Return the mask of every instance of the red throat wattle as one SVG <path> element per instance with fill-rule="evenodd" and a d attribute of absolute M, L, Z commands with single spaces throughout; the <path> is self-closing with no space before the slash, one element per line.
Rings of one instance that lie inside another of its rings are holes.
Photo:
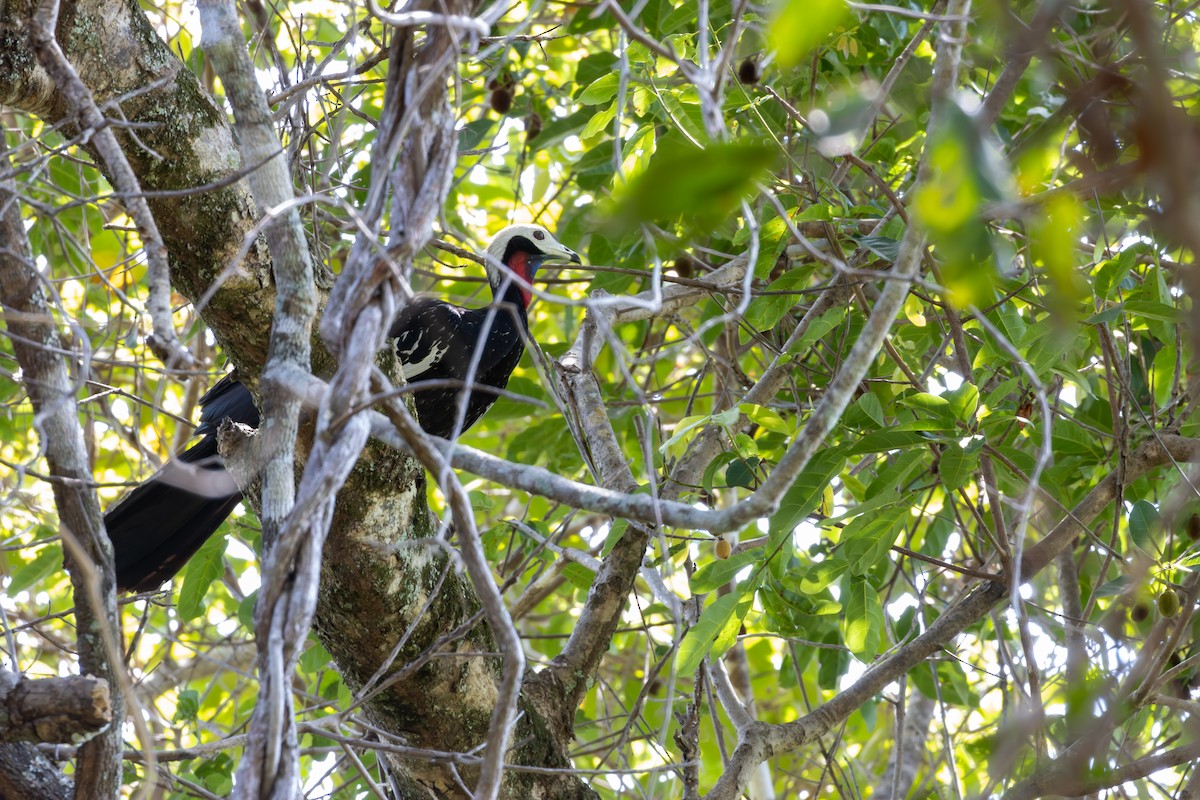
<path fill-rule="evenodd" d="M 528 254 L 520 251 L 515 251 L 510 257 L 507 265 L 518 279 L 525 283 L 518 283 L 518 288 L 522 297 L 524 306 L 527 307 L 531 301 L 531 293 L 525 284 L 531 284 L 531 276 L 529 273 Z"/>

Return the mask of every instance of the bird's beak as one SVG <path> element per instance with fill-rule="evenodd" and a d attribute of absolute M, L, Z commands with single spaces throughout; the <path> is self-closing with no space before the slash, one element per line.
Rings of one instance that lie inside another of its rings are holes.
<path fill-rule="evenodd" d="M 545 243 L 543 252 L 544 256 L 544 261 L 567 262 L 582 265 L 582 261 L 579 255 L 574 251 L 555 241 Z"/>

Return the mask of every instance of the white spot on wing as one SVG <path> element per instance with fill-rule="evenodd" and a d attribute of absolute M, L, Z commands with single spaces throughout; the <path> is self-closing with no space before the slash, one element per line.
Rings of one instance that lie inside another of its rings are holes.
<path fill-rule="evenodd" d="M 404 335 L 404 340 L 403 344 L 408 346 L 398 352 L 402 362 L 406 356 L 410 356 L 415 352 L 421 341 L 425 332 L 422 328 L 416 330 L 416 338 L 410 343 L 407 341 L 410 337 L 410 331 L 406 331 Z"/>
<path fill-rule="evenodd" d="M 440 346 L 434 344 L 427 355 L 419 361 L 410 363 L 402 361 L 402 367 L 405 380 L 410 381 L 418 377 L 427 371 L 442 358 L 449 348 L 448 344 Z"/>

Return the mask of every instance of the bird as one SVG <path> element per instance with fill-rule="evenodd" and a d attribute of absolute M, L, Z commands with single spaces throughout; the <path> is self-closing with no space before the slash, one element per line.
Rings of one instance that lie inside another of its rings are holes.
<path fill-rule="evenodd" d="M 496 400 L 524 352 L 523 335 L 529 335 L 527 312 L 531 299 L 530 286 L 539 268 L 546 262 L 583 264 L 579 254 L 557 241 L 542 225 L 518 224 L 503 228 L 488 245 L 485 266 L 494 302 L 482 308 L 464 308 L 430 296 L 417 297 L 400 311 L 388 329 L 405 379 L 411 386 L 418 421 L 426 433 L 448 439 L 472 427 Z M 114 550 L 117 588 L 129 592 L 153 591 L 177 574 L 242 500 L 241 492 L 222 464 L 217 449 L 217 428 L 225 418 L 257 429 L 261 417 L 250 392 L 233 371 L 225 376 L 200 398 L 199 441 L 122 498 L 103 517 Z M 460 397 L 467 388 L 471 377 L 464 415 L 460 413 Z"/>

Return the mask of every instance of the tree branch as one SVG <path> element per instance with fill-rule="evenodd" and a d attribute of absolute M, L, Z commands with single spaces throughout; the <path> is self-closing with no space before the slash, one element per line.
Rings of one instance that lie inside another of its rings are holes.
<path fill-rule="evenodd" d="M 263 527 L 263 583 L 255 610 L 256 639 L 259 649 L 260 698 L 250 722 L 251 738 L 238 770 L 237 795 L 244 798 L 292 798 L 299 789 L 300 767 L 291 684 L 316 599 L 317 565 L 306 571 L 312 578 L 306 583 L 296 573 L 301 571 L 280 541 L 287 516 L 295 503 L 295 461 L 301 398 L 277 378 L 283 365 L 308 370 L 311 356 L 310 336 L 317 305 L 314 271 L 298 210 L 291 202 L 294 193 L 271 113 L 249 57 L 232 3 L 221 0 L 201 0 L 202 46 L 220 77 L 235 114 L 243 163 L 262 163 L 246 176 L 260 213 L 269 219 L 263 231 L 272 257 L 277 291 L 273 324 L 261 386 L 262 428 L 257 441 L 264 464 L 260 516 Z M 328 524 L 328 512 L 323 525 L 316 525 L 304 544 L 319 556 Z"/>
<path fill-rule="evenodd" d="M 41 275 L 36 271 L 12 180 L 0 180 L 0 299 L 14 352 L 22 371 L 22 379 L 35 412 L 34 424 L 52 476 L 60 479 L 51 483 L 74 594 L 80 670 L 108 684 L 113 707 L 123 709 L 122 681 L 126 679 L 118 643 L 119 627 L 112 548 L 104 529 L 97 497 L 91 485 L 91 470 L 75 397 L 77 389 L 67 370 L 58 333 Z M 121 725 L 117 724 L 91 739 L 81 748 L 76 771 L 76 792 L 79 797 L 115 797 L 121 784 Z"/>
<path fill-rule="evenodd" d="M 168 368 L 193 368 L 196 361 L 180 341 L 172 323 L 167 250 L 147 201 L 141 194 L 141 187 L 110 125 L 98 108 L 92 95 L 66 57 L 55 38 L 59 9 L 59 0 L 41 0 L 31 28 L 31 39 L 39 61 L 58 86 L 83 135 L 99 154 L 116 189 L 125 196 L 125 204 L 137 226 L 148 263 L 149 295 L 147 305 L 154 332 L 149 341 L 150 347 Z"/>
<path fill-rule="evenodd" d="M 87 675 L 54 678 L 34 679 L 12 672 L 0 672 L 0 741 L 8 742 L 27 741 L 42 743 L 70 742 L 75 743 L 88 741 L 111 723 L 113 717 L 108 684 L 99 678 Z"/>

